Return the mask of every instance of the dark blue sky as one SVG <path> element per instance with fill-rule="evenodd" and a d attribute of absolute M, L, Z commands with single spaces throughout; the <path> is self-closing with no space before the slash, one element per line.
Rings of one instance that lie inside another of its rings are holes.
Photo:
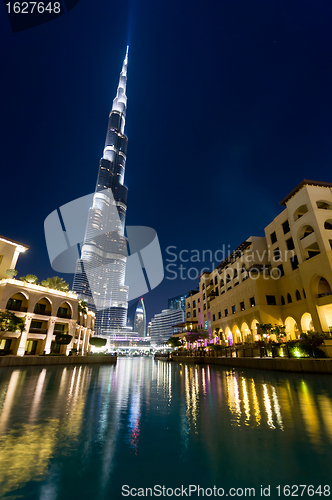
<path fill-rule="evenodd" d="M 142 1 L 81 0 L 75 8 L 61 18 L 32 29 L 12 34 L 4 5 L 0 5 L 2 77 L 1 164 L 1 217 L 0 234 L 29 245 L 30 250 L 19 258 L 18 274 L 34 273 L 41 279 L 57 274 L 50 267 L 44 237 L 43 221 L 51 211 L 70 201 L 93 191 L 105 138 L 108 114 L 114 97 L 126 45 L 130 43 L 128 75 L 128 106 L 126 132 L 129 138 L 126 181 L 129 190 L 127 224 L 149 226 L 157 231 L 163 252 L 170 245 L 189 250 L 210 249 L 214 252 L 224 245 L 234 248 L 251 235 L 263 235 L 263 228 L 282 210 L 278 203 L 304 178 L 331 182 L 332 149 L 331 144 L 332 120 L 332 5 L 330 0 L 258 0 L 174 0 Z M 164 282 L 145 296 L 148 318 L 167 306 L 167 299 L 196 287 L 198 281 L 166 279 L 175 276 L 166 270 Z M 201 268 L 212 263 L 183 263 L 185 277 L 190 267 Z M 62 276 L 72 284 L 71 275 Z"/>

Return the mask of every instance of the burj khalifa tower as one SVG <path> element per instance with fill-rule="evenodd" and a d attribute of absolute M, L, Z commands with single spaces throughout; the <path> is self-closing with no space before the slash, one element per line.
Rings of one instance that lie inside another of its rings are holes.
<path fill-rule="evenodd" d="M 87 304 L 96 314 L 95 330 L 98 335 L 105 335 L 114 333 L 126 328 L 128 303 L 128 288 L 125 284 L 125 279 L 127 255 L 127 240 L 124 233 L 128 190 L 124 183 L 127 146 L 127 138 L 124 133 L 127 102 L 126 91 L 127 77 L 128 47 L 123 63 L 116 95 L 114 99 L 109 118 L 105 145 L 102 157 L 100 161 L 97 182 L 92 205 L 89 211 L 84 241 L 81 250 L 81 257 L 77 262 L 73 285 L 73 289 Z"/>

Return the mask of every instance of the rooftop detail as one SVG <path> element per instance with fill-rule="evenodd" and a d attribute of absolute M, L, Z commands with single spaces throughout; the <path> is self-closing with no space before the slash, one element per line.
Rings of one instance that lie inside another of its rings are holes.
<path fill-rule="evenodd" d="M 0 241 L 2 241 L 8 244 L 10 244 L 16 246 L 19 251 L 22 252 L 27 251 L 25 250 L 29 249 L 29 246 L 25 245 L 24 245 L 13 240 L 9 238 L 4 237 L 0 235 Z"/>
<path fill-rule="evenodd" d="M 280 205 L 286 205 L 287 201 L 288 201 L 301 189 L 306 185 L 322 187 L 328 187 L 332 188 L 332 183 L 315 181 L 304 179 L 301 183 L 290 192 L 280 203 Z"/>

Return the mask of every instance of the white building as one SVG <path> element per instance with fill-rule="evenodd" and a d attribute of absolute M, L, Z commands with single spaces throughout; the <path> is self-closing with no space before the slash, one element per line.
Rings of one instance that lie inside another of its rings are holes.
<path fill-rule="evenodd" d="M 152 317 L 150 330 L 151 342 L 155 344 L 162 344 L 166 342 L 173 334 L 173 325 L 184 321 L 184 311 L 181 309 L 166 309 Z"/>

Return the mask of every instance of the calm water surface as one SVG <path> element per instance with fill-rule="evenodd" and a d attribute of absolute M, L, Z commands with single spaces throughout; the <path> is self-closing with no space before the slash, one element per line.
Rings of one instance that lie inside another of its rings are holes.
<path fill-rule="evenodd" d="M 122 485 L 139 488 L 163 485 L 172 488 L 193 484 L 205 487 L 256 487 L 256 497 L 260 497 L 260 485 L 272 485 L 271 498 L 278 498 L 274 488 L 277 484 L 331 484 L 332 442 L 332 378 L 327 375 L 305 375 L 244 370 L 234 370 L 213 366 L 174 364 L 147 358 L 121 358 L 115 366 L 98 366 L 4 369 L 0 370 L 0 489 L 2 498 L 51 500 L 60 499 L 120 499 Z"/>

